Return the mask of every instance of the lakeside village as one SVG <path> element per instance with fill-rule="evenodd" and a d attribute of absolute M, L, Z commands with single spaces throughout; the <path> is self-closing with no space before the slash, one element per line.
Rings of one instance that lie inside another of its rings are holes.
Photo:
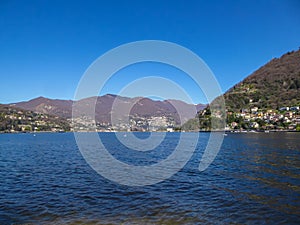
<path fill-rule="evenodd" d="M 47 115 L 33 112 L 22 111 L 11 108 L 8 111 L 0 113 L 0 132 L 3 133 L 26 132 L 64 132 L 68 131 L 81 132 L 95 131 L 100 132 L 116 132 L 121 131 L 126 132 L 130 131 L 151 132 L 168 132 L 181 131 L 185 132 L 192 131 L 209 131 L 209 128 L 205 124 L 196 129 L 186 129 L 186 126 L 180 127 L 176 126 L 176 123 L 173 118 L 166 116 L 154 116 L 147 118 L 136 116 L 131 116 L 127 122 L 120 122 L 114 126 L 107 122 L 95 122 L 90 118 L 84 116 L 76 119 L 63 119 L 56 116 Z M 243 109 L 239 113 L 227 111 L 226 127 L 225 131 L 230 132 L 263 131 L 261 132 L 280 131 L 300 131 L 300 106 L 294 106 L 292 107 L 283 107 L 277 110 L 271 109 L 262 110 L 257 107 L 250 108 L 249 110 Z M 206 114 L 206 110 L 202 110 L 202 114 Z M 207 113 L 207 120 L 209 120 L 210 115 Z"/>
<path fill-rule="evenodd" d="M 70 126 L 67 120 L 62 119 L 57 116 L 53 116 L 29 111 L 25 111 L 21 110 L 11 107 L 7 107 L 4 111 L 1 107 L 0 110 L 0 133 L 6 133 L 29 132 L 64 132 L 70 130 Z"/>
<path fill-rule="evenodd" d="M 262 110 L 257 107 L 250 108 L 249 110 L 245 109 L 241 110 L 241 112 L 237 113 L 231 112 L 227 112 L 227 121 L 226 119 L 227 124 L 225 130 L 228 131 L 267 131 L 265 132 L 274 131 L 300 131 L 300 107 L 296 106 L 290 107 L 286 106 L 278 109 L 279 110 L 270 109 L 266 109 Z"/>

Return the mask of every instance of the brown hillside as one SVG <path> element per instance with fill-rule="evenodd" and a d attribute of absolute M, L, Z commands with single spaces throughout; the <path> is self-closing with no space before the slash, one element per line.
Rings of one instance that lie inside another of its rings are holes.
<path fill-rule="evenodd" d="M 274 109 L 286 106 L 300 105 L 300 50 L 286 53 L 282 57 L 273 59 L 265 65 L 260 68 L 241 82 L 236 85 L 224 94 L 225 99 L 228 110 L 238 111 L 244 108 L 247 109 L 256 106 L 262 109 L 270 108 Z"/>

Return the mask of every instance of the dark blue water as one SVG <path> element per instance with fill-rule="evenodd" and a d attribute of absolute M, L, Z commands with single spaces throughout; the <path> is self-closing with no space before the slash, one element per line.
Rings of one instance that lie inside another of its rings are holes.
<path fill-rule="evenodd" d="M 123 186 L 105 179 L 92 170 L 82 157 L 72 133 L 40 133 L 36 134 L 0 134 L 0 224 L 300 224 L 300 133 L 277 133 L 229 134 L 225 138 L 221 149 L 215 161 L 203 172 L 198 172 L 198 165 L 206 143 L 209 133 L 201 133 L 199 144 L 193 156 L 187 165 L 179 172 L 166 181 L 151 186 L 137 187 Z M 169 133 L 159 149 L 142 154 L 130 151 L 116 141 L 114 133 L 104 133 L 99 135 L 115 157 L 128 163 L 144 162 L 154 163 L 171 154 L 173 147 L 177 144 L 179 133 Z M 136 136 L 149 135 L 140 133 Z"/>

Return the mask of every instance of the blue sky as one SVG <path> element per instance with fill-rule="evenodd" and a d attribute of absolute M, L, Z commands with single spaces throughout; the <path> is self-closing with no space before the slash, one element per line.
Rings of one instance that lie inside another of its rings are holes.
<path fill-rule="evenodd" d="M 81 76 L 92 62 L 107 51 L 118 46 L 129 42 L 143 40 L 162 40 L 176 43 L 190 49 L 202 58 L 212 70 L 219 82 L 223 92 L 273 58 L 300 47 L 300 2 L 296 0 L 292 1 L 173 1 L 45 1 L 12 1 L 0 1 L 0 70 L 1 78 L 0 103 L 8 103 L 27 100 L 40 96 L 63 99 L 72 99 Z M 156 65 L 141 65 L 123 71 L 119 78 L 112 79 L 101 93 L 117 93 L 131 78 L 159 72 L 170 78 L 175 76 L 177 81 L 188 91 L 195 103 L 206 101 L 200 91 L 195 88 L 190 80 L 168 67 Z"/>

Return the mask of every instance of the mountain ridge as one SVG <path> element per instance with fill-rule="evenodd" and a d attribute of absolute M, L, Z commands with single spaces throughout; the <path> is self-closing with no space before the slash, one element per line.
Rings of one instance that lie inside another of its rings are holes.
<path fill-rule="evenodd" d="M 228 113 L 236 113 L 240 118 L 242 114 L 248 113 L 250 118 L 255 117 L 255 114 L 251 115 L 251 112 L 262 112 L 269 109 L 278 111 L 283 107 L 300 106 L 300 48 L 299 50 L 288 52 L 279 58 L 274 58 L 265 64 L 241 81 L 225 92 L 222 96 L 225 100 L 226 109 Z M 146 124 L 145 120 L 154 117 L 166 117 L 168 122 L 164 123 L 175 125 L 181 124 L 195 117 L 194 111 L 195 107 L 199 118 L 203 115 L 205 116 L 202 124 L 209 124 L 208 120 L 209 116 L 205 108 L 210 109 L 204 104 L 197 105 L 189 104 L 179 100 L 155 100 L 143 97 L 136 97 L 132 98 L 111 94 L 107 94 L 102 96 L 96 96 L 83 99 L 77 101 L 46 98 L 42 96 L 26 101 L 8 104 L 3 104 L 10 106 L 45 114 L 57 116 L 66 119 L 72 119 L 72 106 L 75 103 L 81 106 L 77 109 L 83 113 L 89 113 L 85 110 L 95 104 L 95 119 L 97 123 L 104 124 L 111 124 L 111 118 L 113 103 L 117 98 L 124 109 L 129 109 L 131 117 L 136 119 L 135 124 L 140 118 Z M 194 127 L 195 119 L 189 125 L 189 127 Z M 181 111 L 182 118 L 179 118 L 177 110 Z M 217 97 L 211 104 L 218 101 Z M 262 119 L 256 116 L 257 120 Z M 94 115 L 87 115 L 92 117 Z"/>
<path fill-rule="evenodd" d="M 96 121 L 100 123 L 111 123 L 111 113 L 113 102 L 117 99 L 125 106 L 135 103 L 131 109 L 130 114 L 142 117 L 161 116 L 165 116 L 170 117 L 175 120 L 178 125 L 180 122 L 176 110 L 173 106 L 179 107 L 183 113 L 184 121 L 194 117 L 192 108 L 196 108 L 196 112 L 206 107 L 206 104 L 199 104 L 195 105 L 186 103 L 180 100 L 155 100 L 143 97 L 136 97 L 132 98 L 128 97 L 120 96 L 113 94 L 107 94 L 102 96 L 95 96 L 82 99 L 77 101 L 45 98 L 41 96 L 30 100 L 8 104 L 7 105 L 17 107 L 26 110 L 30 110 L 35 112 L 58 116 L 67 119 L 72 118 L 72 107 L 74 103 L 82 105 L 81 110 L 85 113 L 85 107 L 95 103 L 95 113 Z"/>

